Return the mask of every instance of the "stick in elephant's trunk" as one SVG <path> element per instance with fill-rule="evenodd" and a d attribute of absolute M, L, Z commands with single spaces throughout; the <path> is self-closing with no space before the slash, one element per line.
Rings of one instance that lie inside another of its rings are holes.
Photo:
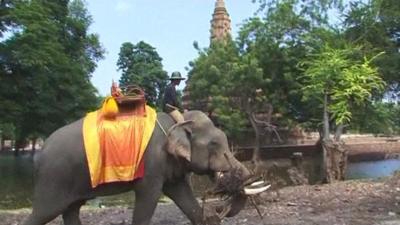
<path fill-rule="evenodd" d="M 250 199 L 251 203 L 252 203 L 261 219 L 262 220 L 263 220 L 263 216 L 255 201 L 253 196 L 251 196 Z"/>
<path fill-rule="evenodd" d="M 222 220 L 224 217 L 228 217 L 237 212 L 237 203 L 240 202 L 244 204 L 249 195 L 251 199 L 255 195 L 265 191 L 271 186 L 268 185 L 262 180 L 258 177 L 253 176 L 245 179 L 240 168 L 238 168 L 224 173 L 216 173 L 217 183 L 215 189 L 209 194 L 216 195 L 225 196 L 224 205 L 220 206 L 217 210 L 218 217 Z M 261 211 L 255 206 L 258 213 L 262 219 Z"/>

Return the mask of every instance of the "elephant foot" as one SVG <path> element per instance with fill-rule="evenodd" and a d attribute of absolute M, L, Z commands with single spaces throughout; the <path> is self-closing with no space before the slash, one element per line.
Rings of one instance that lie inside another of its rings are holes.
<path fill-rule="evenodd" d="M 206 218 L 205 219 L 205 225 L 220 225 L 222 221 L 221 220 L 217 215 L 212 215 L 214 216 L 210 216 Z"/>
<path fill-rule="evenodd" d="M 201 224 L 208 225 L 220 225 L 222 221 L 222 220 L 218 214 L 216 212 L 214 207 L 210 206 L 207 206 L 203 208 L 204 212 L 203 219 L 203 223 Z"/>

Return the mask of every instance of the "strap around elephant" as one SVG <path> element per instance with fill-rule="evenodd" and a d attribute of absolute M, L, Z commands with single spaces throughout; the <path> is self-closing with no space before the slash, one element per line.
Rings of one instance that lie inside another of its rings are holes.
<path fill-rule="evenodd" d="M 157 118 L 156 121 L 156 122 L 164 134 L 166 137 L 167 135 L 167 133 Z"/>

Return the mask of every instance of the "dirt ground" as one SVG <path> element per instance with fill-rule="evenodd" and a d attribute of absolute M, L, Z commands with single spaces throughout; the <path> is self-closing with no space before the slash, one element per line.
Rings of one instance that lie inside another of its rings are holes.
<path fill-rule="evenodd" d="M 396 225 L 400 225 L 400 173 L 390 178 L 378 181 L 364 180 L 341 182 L 329 185 L 320 185 L 287 187 L 279 190 L 279 195 L 274 191 L 267 192 L 255 199 L 263 218 L 261 218 L 251 203 L 235 217 L 224 219 L 223 225 L 299 225 Z M 113 207 L 100 209 L 92 208 L 84 208 L 81 214 L 82 224 L 87 225 L 127 225 L 131 223 L 132 209 Z M 152 221 L 152 225 L 185 225 L 190 223 L 175 205 L 171 203 L 163 203 L 158 206 Z M 17 210 L 15 211 L 0 211 L 0 225 L 20 225 L 27 216 L 30 210 Z M 62 224 L 59 217 L 49 225 Z"/>

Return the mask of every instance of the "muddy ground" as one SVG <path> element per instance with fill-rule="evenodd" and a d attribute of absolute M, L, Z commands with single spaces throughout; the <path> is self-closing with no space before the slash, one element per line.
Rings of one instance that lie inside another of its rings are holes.
<path fill-rule="evenodd" d="M 287 187 L 279 190 L 279 197 L 274 190 L 260 196 L 255 199 L 263 218 L 262 220 L 254 207 L 249 203 L 246 209 L 233 218 L 224 219 L 222 225 L 237 225 L 241 224 L 256 225 L 264 224 L 273 225 L 365 225 L 400 225 L 400 173 L 392 177 L 381 180 L 362 180 L 341 182 L 329 185 L 320 185 Z M 116 207 L 106 208 L 91 208 L 82 209 L 81 218 L 84 225 L 129 225 L 131 220 L 132 209 Z M 158 206 L 152 221 L 154 225 L 182 225 L 190 223 L 174 204 L 163 203 Z M 30 210 L 16 210 L 14 211 L 0 211 L 0 225 L 20 225 L 27 216 Z M 62 224 L 59 217 L 49 225 Z"/>

